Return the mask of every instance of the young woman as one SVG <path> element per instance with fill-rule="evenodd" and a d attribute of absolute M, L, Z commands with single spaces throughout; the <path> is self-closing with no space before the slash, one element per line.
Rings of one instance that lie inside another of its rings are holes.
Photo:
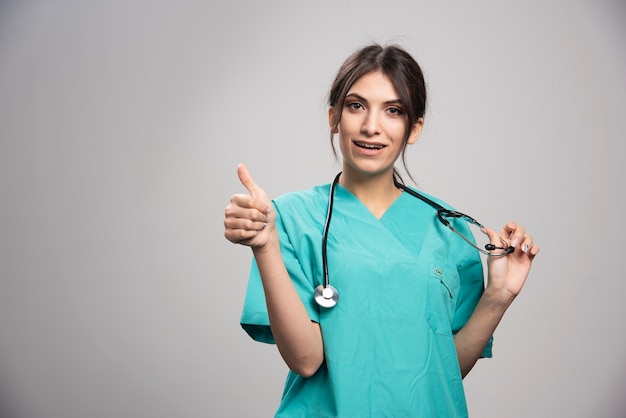
<path fill-rule="evenodd" d="M 328 112 L 332 144 L 336 137 L 342 156 L 342 171 L 332 183 L 284 195 L 271 201 L 242 164 L 238 168 L 239 178 L 249 193 L 233 195 L 225 213 L 225 237 L 232 242 L 251 247 L 254 256 L 241 322 L 244 329 L 255 340 L 276 344 L 290 370 L 277 416 L 292 417 L 460 417 L 467 416 L 462 380 L 480 357 L 491 357 L 491 336 L 509 305 L 520 292 L 539 249 L 522 226 L 510 221 L 498 232 L 482 227 L 490 243 L 487 250 L 476 246 L 468 224 L 476 221 L 450 209 L 444 202 L 403 185 L 394 166 L 407 147 L 418 140 L 425 120 L 426 90 L 421 68 L 401 47 L 372 44 L 359 49 L 343 63 L 330 90 Z M 479 251 L 487 254 L 488 279 L 485 287 Z"/>

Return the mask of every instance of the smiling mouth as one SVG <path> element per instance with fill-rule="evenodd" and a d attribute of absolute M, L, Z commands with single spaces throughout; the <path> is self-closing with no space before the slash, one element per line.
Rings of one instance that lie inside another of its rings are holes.
<path fill-rule="evenodd" d="M 368 144 L 363 142 L 355 141 L 354 140 L 354 144 L 359 147 L 364 149 L 373 150 L 379 150 L 385 147 L 384 145 L 376 144 Z"/>

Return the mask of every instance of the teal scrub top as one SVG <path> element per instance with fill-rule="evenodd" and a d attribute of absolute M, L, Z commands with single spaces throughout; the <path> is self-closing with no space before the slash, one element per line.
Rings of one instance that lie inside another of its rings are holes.
<path fill-rule="evenodd" d="M 308 379 L 289 371 L 276 417 L 467 417 L 467 408 L 453 336 L 470 317 L 484 289 L 483 269 L 478 252 L 438 221 L 433 207 L 403 192 L 379 220 L 357 198 L 341 185 L 337 184 L 327 246 L 329 281 L 339 292 L 339 303 L 331 309 L 318 307 L 313 298 L 314 288 L 323 283 L 322 254 L 322 238 L 329 197 L 330 183 L 303 191 L 284 194 L 273 201 L 277 215 L 276 222 L 285 266 L 312 320 L 320 324 L 323 339 L 325 360 L 318 371 Z M 242 327 L 254 340 L 274 344 L 269 324 L 262 284 L 256 264 L 253 259 L 241 320 Z M 454 227 L 472 236 L 464 222 L 458 221 Z M 482 356 L 491 358 L 491 341 Z M 436 198 L 425 195 L 445 207 L 449 207 Z"/>

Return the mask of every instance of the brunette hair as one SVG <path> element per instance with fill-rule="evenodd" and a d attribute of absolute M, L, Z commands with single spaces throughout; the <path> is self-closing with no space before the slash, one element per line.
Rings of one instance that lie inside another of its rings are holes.
<path fill-rule="evenodd" d="M 402 159 L 404 167 L 409 177 L 413 179 L 407 167 L 405 155 L 406 143 L 411 127 L 424 117 L 426 106 L 426 89 L 424 77 L 421 68 L 411 55 L 402 48 L 396 45 L 382 46 L 376 43 L 359 48 L 345 60 L 338 72 L 330 90 L 328 105 L 334 109 L 332 118 L 330 139 L 333 153 L 337 156 L 333 138 L 340 122 L 346 95 L 354 83 L 361 77 L 372 72 L 380 71 L 389 78 L 396 89 L 408 117 L 407 130 L 405 136 L 405 142 L 402 149 Z M 394 169 L 394 174 L 401 179 L 396 169 Z"/>

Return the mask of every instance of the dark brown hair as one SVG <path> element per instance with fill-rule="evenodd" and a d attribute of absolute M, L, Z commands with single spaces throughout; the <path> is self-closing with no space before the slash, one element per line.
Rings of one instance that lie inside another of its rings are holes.
<path fill-rule="evenodd" d="M 402 151 L 402 161 L 407 174 L 413 179 L 407 167 L 405 156 L 406 142 L 412 126 L 416 124 L 420 118 L 424 117 L 426 105 L 426 89 L 425 82 L 421 68 L 411 55 L 397 45 L 382 46 L 378 44 L 371 44 L 358 49 L 345 60 L 338 72 L 330 90 L 328 103 L 334 110 L 331 122 L 331 144 L 334 154 L 336 154 L 333 138 L 340 121 L 346 95 L 354 83 L 363 76 L 372 72 L 380 71 L 389 78 L 397 91 L 408 118 L 407 130 L 405 136 L 405 141 Z M 398 172 L 394 168 L 394 174 L 400 178 Z"/>

